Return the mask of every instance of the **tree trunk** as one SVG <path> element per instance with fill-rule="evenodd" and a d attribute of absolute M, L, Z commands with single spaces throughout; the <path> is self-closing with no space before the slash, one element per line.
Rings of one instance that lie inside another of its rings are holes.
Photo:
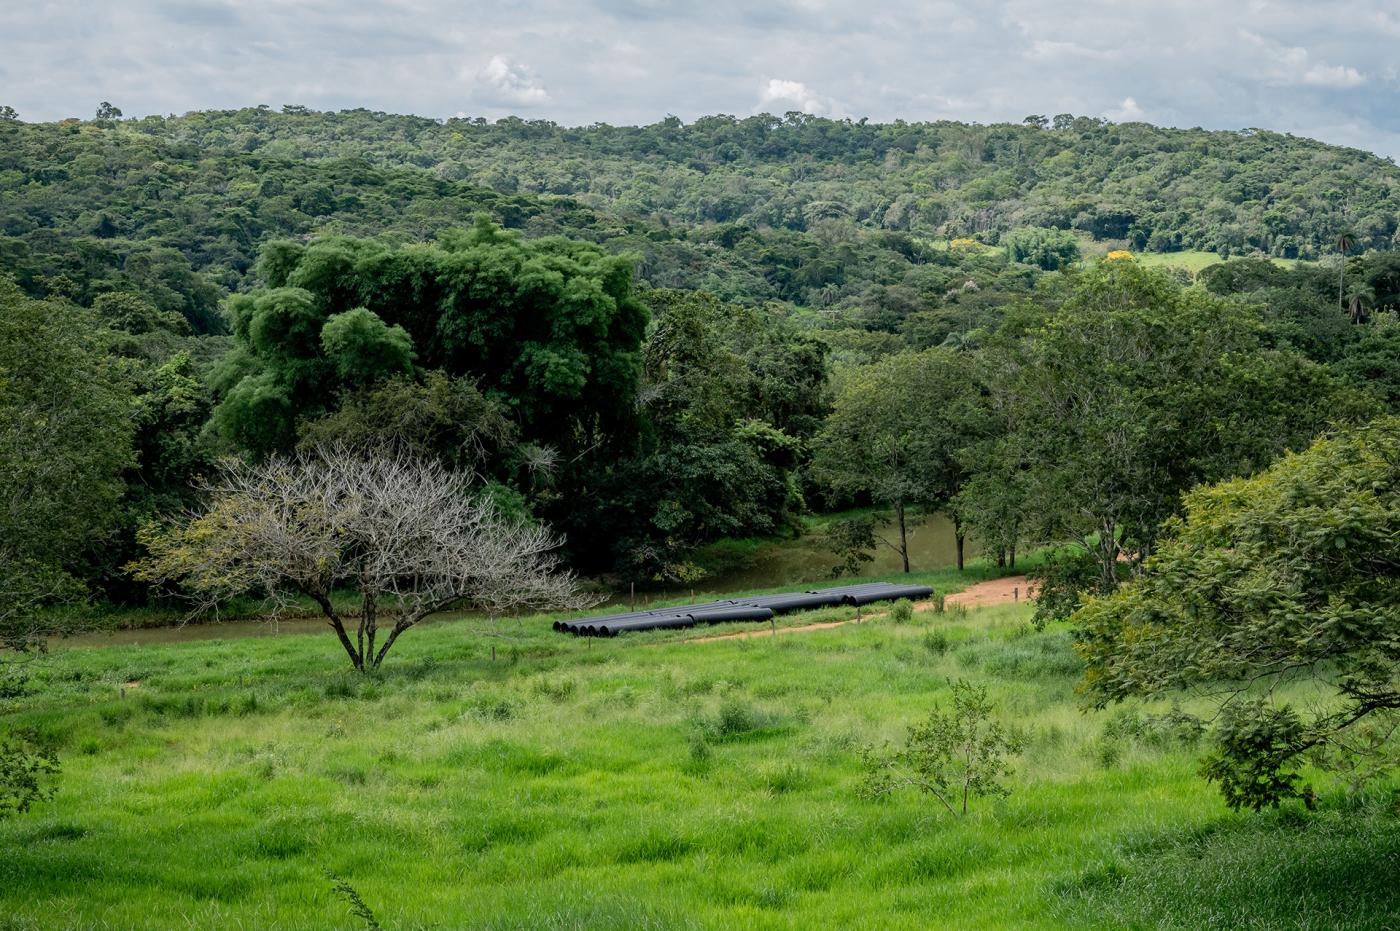
<path fill-rule="evenodd" d="M 956 547 L 956 556 L 957 570 L 960 572 L 964 571 L 965 558 L 965 534 L 961 519 L 955 514 L 953 519 Z"/>
<path fill-rule="evenodd" d="M 1115 532 L 1117 527 L 1111 521 L 1105 523 L 1100 530 L 1099 540 L 1096 550 L 1101 569 L 1101 581 L 1102 591 L 1106 593 L 1114 591 L 1117 586 L 1117 565 L 1119 550 Z"/>
<path fill-rule="evenodd" d="M 383 660 L 401 633 L 415 623 L 419 618 L 411 615 L 402 619 L 394 625 L 379 651 L 373 658 L 371 668 L 378 669 Z"/>
<path fill-rule="evenodd" d="M 364 654 L 356 649 L 355 643 L 351 642 L 344 624 L 327 596 L 321 593 L 308 593 L 323 611 L 355 668 L 360 671 L 364 671 Z"/>
<path fill-rule="evenodd" d="M 377 593 L 366 591 L 362 597 L 362 625 L 366 633 L 367 647 L 361 651 L 363 656 L 374 656 L 377 633 Z"/>
<path fill-rule="evenodd" d="M 910 565 L 908 551 L 906 522 L 904 502 L 900 501 L 895 503 L 895 509 L 898 523 L 899 539 L 899 549 L 902 560 L 904 574 L 910 573 Z"/>

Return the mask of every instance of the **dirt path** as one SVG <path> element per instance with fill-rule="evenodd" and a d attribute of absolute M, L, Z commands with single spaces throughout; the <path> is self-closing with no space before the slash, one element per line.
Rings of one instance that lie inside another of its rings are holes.
<path fill-rule="evenodd" d="M 1031 593 L 1028 579 L 1022 575 L 996 579 L 974 584 L 964 591 L 948 595 L 945 599 L 945 607 L 960 605 L 971 608 L 1012 602 L 1021 598 L 1029 598 Z M 685 639 L 681 643 L 702 643 L 773 635 L 772 628 Z M 852 620 L 824 622 L 775 629 L 778 634 L 787 634 L 823 630 L 859 622 Z M 887 616 L 887 610 L 863 615 L 861 621 L 875 620 Z M 933 608 L 933 601 L 921 601 L 914 604 L 914 611 L 923 611 Z"/>

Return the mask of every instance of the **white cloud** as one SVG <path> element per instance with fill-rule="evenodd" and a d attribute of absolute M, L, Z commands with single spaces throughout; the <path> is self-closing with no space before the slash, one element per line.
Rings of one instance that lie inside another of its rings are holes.
<path fill-rule="evenodd" d="M 1146 121 L 1144 112 L 1132 96 L 1124 98 L 1118 108 L 1105 111 L 1104 116 L 1111 121 L 1117 123 Z"/>
<path fill-rule="evenodd" d="M 547 103 L 551 100 L 548 89 L 535 77 L 527 66 L 513 62 L 503 55 L 495 55 L 485 66 L 475 73 L 472 81 L 475 95 L 487 103 L 497 105 L 532 107 Z"/>
<path fill-rule="evenodd" d="M 754 112 L 771 112 L 780 113 L 792 110 L 800 111 L 815 116 L 834 116 L 839 108 L 833 99 L 818 94 L 801 82 L 774 78 L 761 85 L 758 104 L 754 107 Z"/>
<path fill-rule="evenodd" d="M 671 113 L 689 121 L 704 114 L 797 110 L 828 116 L 867 116 L 876 121 L 948 119 L 1019 122 L 1027 113 L 1074 113 L 1210 128 L 1266 127 L 1400 156 L 1400 78 L 1393 47 L 1400 28 L 1398 0 L 1348 0 L 1346 17 L 1313 0 L 1175 0 L 1147 5 L 1112 0 L 955 2 L 951 0 L 775 0 L 763 4 L 746 0 L 527 0 L 516 4 L 452 0 L 161 0 L 0 2 L 0 104 L 14 106 L 26 121 L 90 115 L 99 100 L 109 100 L 131 115 L 284 103 L 447 116 L 459 111 L 495 119 L 515 112 L 571 125 L 651 123 Z"/>
<path fill-rule="evenodd" d="M 1330 88 L 1346 88 L 1355 87 L 1365 83 L 1366 78 L 1357 68 L 1345 65 L 1333 65 L 1325 61 L 1317 60 L 1308 49 L 1300 46 L 1287 46 L 1247 30 L 1242 30 L 1241 35 L 1251 45 L 1261 50 L 1265 54 L 1267 76 L 1274 83 L 1287 85 L 1291 84 Z"/>
<path fill-rule="evenodd" d="M 1364 83 L 1366 79 L 1356 68 L 1338 65 L 1334 66 L 1320 63 L 1312 66 L 1306 70 L 1302 76 L 1302 83 L 1313 86 L 1343 88 L 1354 87 Z"/>

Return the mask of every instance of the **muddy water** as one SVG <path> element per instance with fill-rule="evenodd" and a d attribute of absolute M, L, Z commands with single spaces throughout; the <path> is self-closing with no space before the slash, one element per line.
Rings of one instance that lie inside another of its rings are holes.
<path fill-rule="evenodd" d="M 638 609 L 653 601 L 726 592 L 811 584 L 831 584 L 831 570 L 839 559 L 823 547 L 820 535 L 810 535 L 796 539 L 764 544 L 743 567 L 711 575 L 693 589 L 637 593 Z M 328 632 L 328 625 L 320 618 L 297 618 L 273 622 L 254 620 L 197 623 L 181 626 L 95 632 L 54 642 L 53 646 L 105 646 L 155 644 L 254 637 L 269 637 Z M 956 545 L 951 521 L 941 515 L 934 515 L 911 522 L 908 529 L 911 569 L 916 572 L 951 566 L 956 563 Z M 886 575 L 899 572 L 902 567 L 897 553 L 881 545 L 874 554 L 874 561 L 863 565 L 860 576 Z M 628 600 L 625 594 L 614 598 L 612 603 L 623 606 Z M 969 541 L 966 557 L 971 558 L 976 554 Z M 440 615 L 437 620 L 464 616 L 462 614 Z"/>
<path fill-rule="evenodd" d="M 813 534 L 794 540 L 777 542 L 766 545 L 756 552 L 751 562 L 742 568 L 710 576 L 700 584 L 708 592 L 738 591 L 819 582 L 830 579 L 832 569 L 840 560 L 823 546 L 823 537 Z M 951 520 L 940 514 L 917 519 L 907 526 L 911 571 L 928 571 L 956 564 L 956 543 Z M 861 568 L 860 576 L 887 575 L 901 571 L 902 565 L 898 554 L 890 547 L 880 546 L 873 554 L 875 559 Z M 967 559 L 977 554 L 969 541 L 966 551 Z M 895 539 L 892 525 L 883 531 L 888 538 Z"/>

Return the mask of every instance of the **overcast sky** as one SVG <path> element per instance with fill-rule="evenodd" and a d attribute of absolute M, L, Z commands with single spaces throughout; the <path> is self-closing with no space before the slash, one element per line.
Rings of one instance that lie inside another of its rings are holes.
<path fill-rule="evenodd" d="M 300 104 L 319 109 L 358 107 L 439 117 L 520 115 L 572 124 L 653 122 L 671 113 L 687 120 L 706 114 L 803 111 L 826 116 L 997 121 L 1062 112 L 1180 126 L 1277 129 L 1400 156 L 1400 79 L 1394 51 L 1400 41 L 1400 1 L 1350 0 L 1344 3 L 1248 0 L 1030 0 L 887 2 L 876 0 L 500 0 L 0 0 L 0 101 L 33 121 L 92 115 L 98 101 L 110 100 L 130 116 L 262 104 Z"/>

